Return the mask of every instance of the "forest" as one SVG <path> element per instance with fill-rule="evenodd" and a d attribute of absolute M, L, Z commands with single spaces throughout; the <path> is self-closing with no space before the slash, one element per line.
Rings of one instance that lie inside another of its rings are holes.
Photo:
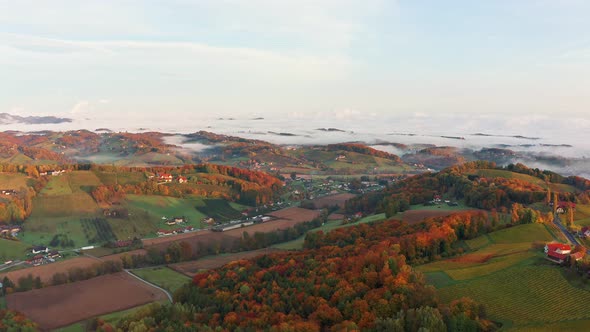
<path fill-rule="evenodd" d="M 369 213 L 385 213 L 390 216 L 408 209 L 410 205 L 427 203 L 436 195 L 440 194 L 459 200 L 463 200 L 467 206 L 488 210 L 509 209 L 513 203 L 528 204 L 546 201 L 547 190 L 537 184 L 517 178 L 491 177 L 481 176 L 474 174 L 478 170 L 507 170 L 514 173 L 530 175 L 546 183 L 568 184 L 583 192 L 577 194 L 564 192 L 559 193 L 559 200 L 574 201 L 587 198 L 590 185 L 589 181 L 578 177 L 563 177 L 552 172 L 526 168 L 523 164 L 510 165 L 505 168 L 499 167 L 493 162 L 477 161 L 451 167 L 436 173 L 426 173 L 414 176 L 403 181 L 395 182 L 382 191 L 368 194 L 347 201 L 346 209 L 349 214 L 358 211 Z"/>
<path fill-rule="evenodd" d="M 218 329 L 236 331 L 254 331 L 262 329 L 273 331 L 348 331 L 360 329 L 370 331 L 417 331 L 426 329 L 434 331 L 486 331 L 495 329 L 495 325 L 486 318 L 485 308 L 470 299 L 464 298 L 445 305 L 438 300 L 432 286 L 427 285 L 422 274 L 413 270 L 409 263 L 438 258 L 458 252 L 454 244 L 459 239 L 470 238 L 486 231 L 492 222 L 485 213 L 465 213 L 442 218 L 437 218 L 418 225 L 409 226 L 394 220 L 375 224 L 364 224 L 345 229 L 335 230 L 327 234 L 320 232 L 306 236 L 304 251 L 272 254 L 248 260 L 235 261 L 221 268 L 195 275 L 192 282 L 176 292 L 174 306 L 155 306 L 122 320 L 117 327 L 125 330 L 131 327 L 162 328 L 167 327 L 175 331 L 214 331 Z M 97 322 L 99 330 L 108 331 L 115 327 L 103 322 Z"/>

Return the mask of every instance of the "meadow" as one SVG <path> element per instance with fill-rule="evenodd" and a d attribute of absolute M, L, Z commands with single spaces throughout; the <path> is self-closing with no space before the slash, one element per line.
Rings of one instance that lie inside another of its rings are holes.
<path fill-rule="evenodd" d="M 153 267 L 149 268 L 145 268 L 132 270 L 132 273 L 136 275 L 145 280 L 165 289 L 171 293 L 173 293 L 179 288 L 186 284 L 186 283 L 192 279 L 167 267 Z"/>

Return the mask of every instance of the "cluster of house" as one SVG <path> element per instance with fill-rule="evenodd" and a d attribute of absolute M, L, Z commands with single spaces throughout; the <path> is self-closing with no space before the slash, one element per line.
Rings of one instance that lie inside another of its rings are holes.
<path fill-rule="evenodd" d="M 438 194 L 435 194 L 432 200 L 426 203 L 425 205 L 440 205 L 444 203 L 448 205 L 449 206 L 458 206 L 458 203 L 454 201 L 448 200 L 443 200 L 442 196 Z"/>
<path fill-rule="evenodd" d="M 185 183 L 189 180 L 185 177 L 183 176 L 178 176 L 177 175 L 176 180 L 173 175 L 168 173 L 157 173 L 155 176 L 159 182 L 166 183 L 170 183 L 174 181 L 183 184 L 181 183 Z M 148 177 L 151 179 L 155 177 L 152 175 Z"/>
<path fill-rule="evenodd" d="M 187 233 L 195 230 L 194 227 L 190 226 L 186 226 L 188 227 L 184 227 L 173 230 L 158 230 L 157 233 L 158 236 L 167 236 L 185 233 Z"/>
<path fill-rule="evenodd" d="M 31 265 L 38 266 L 44 264 L 53 263 L 56 259 L 61 258 L 60 253 L 56 250 L 50 251 L 49 248 L 42 246 L 34 246 L 31 251 L 34 256 L 25 262 Z"/>
<path fill-rule="evenodd" d="M 17 237 L 20 232 L 22 231 L 22 227 L 21 226 L 11 225 L 0 225 L 0 235 L 4 236 L 8 236 L 9 235 L 13 237 Z"/>
<path fill-rule="evenodd" d="M 0 195 L 9 196 L 18 194 L 17 193 L 17 191 L 12 189 L 1 189 L 0 191 Z"/>
<path fill-rule="evenodd" d="M 561 264 L 567 261 L 568 257 L 572 259 L 577 261 L 582 259 L 585 255 L 585 253 L 581 251 L 576 252 L 572 254 L 572 248 L 569 244 L 555 243 L 549 243 L 544 246 L 544 251 L 546 255 L 546 258 L 556 263 Z"/>
<path fill-rule="evenodd" d="M 44 171 L 39 173 L 40 176 L 48 176 L 46 175 L 54 176 L 58 176 L 66 172 L 66 170 L 47 170 L 49 171 Z"/>
<path fill-rule="evenodd" d="M 174 217 L 172 218 L 167 220 L 166 223 L 167 225 L 171 226 L 184 223 L 185 221 L 186 223 L 186 218 L 184 217 Z"/>

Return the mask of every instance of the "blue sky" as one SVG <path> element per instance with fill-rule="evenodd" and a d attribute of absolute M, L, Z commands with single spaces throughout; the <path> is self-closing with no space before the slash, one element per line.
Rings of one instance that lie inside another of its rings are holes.
<path fill-rule="evenodd" d="M 247 116 L 258 115 L 299 116 L 324 112 L 344 117 L 386 114 L 472 113 L 477 114 L 568 114 L 584 116 L 590 108 L 590 3 L 583 0 L 429 1 L 332 0 L 164 1 L 23 1 L 0 1 L 0 112 L 88 117 L 104 114 L 132 114 L 148 116 L 158 113 Z"/>

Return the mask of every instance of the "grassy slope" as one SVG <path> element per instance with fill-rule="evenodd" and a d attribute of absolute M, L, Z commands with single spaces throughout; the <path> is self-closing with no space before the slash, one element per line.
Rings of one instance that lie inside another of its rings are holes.
<path fill-rule="evenodd" d="M 29 246 L 23 242 L 17 241 L 13 241 L 4 239 L 0 239 L 0 264 L 8 260 L 12 260 L 16 258 L 21 258 L 25 256 L 25 251 Z"/>

